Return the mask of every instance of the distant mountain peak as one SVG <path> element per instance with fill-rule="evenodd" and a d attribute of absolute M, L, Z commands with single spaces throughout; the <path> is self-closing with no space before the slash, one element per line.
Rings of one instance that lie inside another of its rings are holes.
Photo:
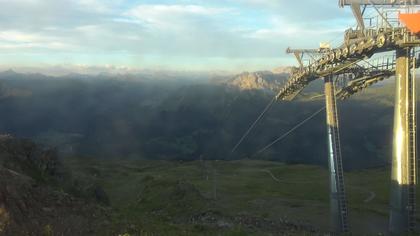
<path fill-rule="evenodd" d="M 0 73 L 0 74 L 5 75 L 15 75 L 19 74 L 12 69 L 8 69 L 8 70 L 1 72 Z"/>
<path fill-rule="evenodd" d="M 255 90 L 274 91 L 279 90 L 280 86 L 284 84 L 288 77 L 288 73 L 283 72 L 281 73 L 275 73 L 271 71 L 258 71 L 256 72 L 245 72 L 240 74 L 236 76 L 232 79 L 227 82 L 227 84 L 233 87 L 237 88 L 241 90 Z"/>
<path fill-rule="evenodd" d="M 275 68 L 272 70 L 271 71 L 272 73 L 277 74 L 290 74 L 293 68 L 293 67 L 288 66 L 286 67 L 279 67 Z"/>

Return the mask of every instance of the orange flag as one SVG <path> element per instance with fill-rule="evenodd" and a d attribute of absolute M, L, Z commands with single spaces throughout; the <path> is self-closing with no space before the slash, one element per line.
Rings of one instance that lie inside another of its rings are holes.
<path fill-rule="evenodd" d="M 401 13 L 400 15 L 399 13 L 399 18 L 402 23 L 406 25 L 406 26 L 412 33 L 416 34 L 420 34 L 420 13 L 412 13 L 408 14 L 404 13 L 405 14 Z"/>

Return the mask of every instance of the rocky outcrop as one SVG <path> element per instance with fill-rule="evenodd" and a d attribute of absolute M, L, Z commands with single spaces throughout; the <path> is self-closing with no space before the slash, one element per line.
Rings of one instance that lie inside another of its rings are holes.
<path fill-rule="evenodd" d="M 38 181 L 45 182 L 61 182 L 67 177 L 66 172 L 58 157 L 57 151 L 54 149 L 44 149 L 29 140 L 23 139 L 16 139 L 9 135 L 0 135 L 0 165 L 6 168 L 19 173 L 27 175 Z"/>
<path fill-rule="evenodd" d="M 106 215 L 105 211 L 92 204 L 86 203 L 84 200 L 75 198 L 70 195 L 47 186 L 38 184 L 35 180 L 29 177 L 5 168 L 0 167 L 0 235 L 91 235 L 96 231 Z"/>
<path fill-rule="evenodd" d="M 106 194 L 100 186 L 95 185 L 91 189 L 91 199 L 79 197 L 67 190 L 78 189 L 71 185 L 74 181 L 58 159 L 57 152 L 53 149 L 43 149 L 29 140 L 20 140 L 7 135 L 0 135 L 0 235 L 93 235 L 103 228 L 102 224 L 107 221 L 107 210 L 99 206 L 95 201 L 99 195 L 101 201 L 108 202 Z M 78 195 L 89 195 L 83 192 Z"/>
<path fill-rule="evenodd" d="M 268 71 L 263 71 L 259 72 L 251 72 L 253 73 L 246 72 L 239 75 L 232 79 L 233 80 L 228 81 L 228 85 L 237 88 L 241 90 L 261 90 L 269 92 L 272 91 L 277 91 L 284 83 L 288 77 L 288 73 L 275 73 Z"/>

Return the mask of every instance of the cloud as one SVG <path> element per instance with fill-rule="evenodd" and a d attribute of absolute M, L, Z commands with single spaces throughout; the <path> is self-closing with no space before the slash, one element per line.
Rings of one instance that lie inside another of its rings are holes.
<path fill-rule="evenodd" d="M 287 61 L 283 51 L 287 46 L 306 47 L 317 47 L 320 41 L 328 40 L 339 35 L 349 21 L 348 12 L 340 10 L 335 2 L 328 0 L 298 1 L 250 0 L 218 0 L 210 1 L 172 0 L 145 0 L 140 2 L 128 0 L 0 0 L 0 54 L 13 54 L 13 63 L 34 63 L 39 62 L 53 64 L 73 63 L 100 66 L 107 64 L 158 67 L 162 66 L 174 68 L 203 67 L 239 68 L 241 64 L 247 70 L 254 65 L 259 68 Z M 6 59 L 0 59 L 0 62 L 9 63 Z"/>
<path fill-rule="evenodd" d="M 114 12 L 110 1 L 91 0 L 77 0 L 75 1 L 81 8 L 82 9 L 88 9 L 91 11 L 95 11 L 101 13 L 110 13 Z"/>
<path fill-rule="evenodd" d="M 219 17 L 224 14 L 234 14 L 232 9 L 220 7 L 207 7 L 196 5 L 179 5 L 170 4 L 172 5 L 156 4 L 157 5 L 149 4 L 141 4 L 143 5 L 138 5 L 126 11 L 123 16 L 127 17 L 126 20 L 130 20 L 135 23 L 142 24 L 147 27 L 152 28 L 156 28 L 162 30 L 169 30 L 171 31 L 176 30 L 200 28 L 206 28 L 213 21 L 217 21 Z"/>
<path fill-rule="evenodd" d="M 197 5 L 167 5 L 161 4 L 153 5 L 149 5 L 139 5 L 135 7 L 129 11 L 129 15 L 132 15 L 138 18 L 143 19 L 152 20 L 156 18 L 160 18 L 163 16 L 170 16 L 175 18 L 181 16 L 193 14 L 191 15 L 211 15 L 229 12 L 230 10 L 226 8 L 205 7 Z"/>
<path fill-rule="evenodd" d="M 308 21 L 312 20 L 321 21 L 328 20 L 328 21 L 349 16 L 349 11 L 347 11 L 338 7 L 338 0 L 316 0 L 306 1 L 302 0 L 298 1 L 282 0 L 230 0 L 237 3 L 246 5 L 252 7 L 256 7 L 284 16 L 292 22 L 295 21 Z"/>
<path fill-rule="evenodd" d="M 57 38 L 52 36 L 39 34 L 40 33 L 26 33 L 18 31 L 0 31 L 0 49 L 3 49 L 3 53 L 4 52 L 10 51 L 18 49 L 33 50 L 39 49 L 46 50 L 44 49 L 55 50 L 68 50 L 75 47 L 74 46 L 66 43 L 60 38 Z"/>

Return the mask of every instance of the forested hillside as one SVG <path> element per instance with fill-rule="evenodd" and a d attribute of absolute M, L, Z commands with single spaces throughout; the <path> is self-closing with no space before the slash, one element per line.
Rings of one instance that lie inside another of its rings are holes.
<path fill-rule="evenodd" d="M 326 164 L 325 114 L 322 113 L 283 140 L 262 154 L 254 155 L 256 151 L 284 133 L 324 105 L 322 97 L 309 99 L 320 92 L 321 84 L 315 84 L 294 102 L 278 102 L 234 154 L 230 151 L 243 133 L 259 114 L 274 94 L 265 90 L 242 89 L 237 87 L 229 80 L 190 77 L 146 76 L 133 77 L 121 76 L 103 76 L 89 77 L 77 75 L 55 78 L 35 74 L 29 75 L 18 74 L 10 71 L 0 74 L 1 95 L 0 106 L 0 129 L 2 133 L 9 133 L 18 137 L 30 138 L 40 143 L 57 148 L 63 154 L 69 156 L 92 156 L 105 158 L 120 157 L 129 158 L 179 160 L 208 159 L 232 159 L 245 158 L 279 160 L 291 163 Z M 389 80 L 339 104 L 341 116 L 341 130 L 344 162 L 346 168 L 358 168 L 385 165 L 391 154 L 393 103 L 393 85 Z M 283 74 L 279 79 L 284 80 Z"/>

